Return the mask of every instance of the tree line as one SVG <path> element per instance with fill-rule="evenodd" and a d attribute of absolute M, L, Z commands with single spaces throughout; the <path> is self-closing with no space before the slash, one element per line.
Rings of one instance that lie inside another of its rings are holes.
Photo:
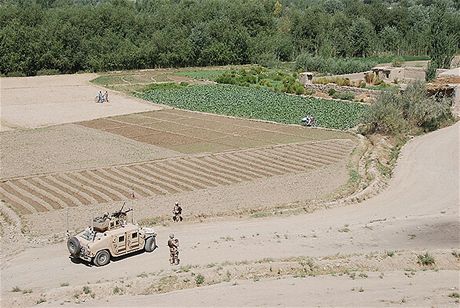
<path fill-rule="evenodd" d="M 406 0 L 400 1 L 364 0 L 151 0 L 0 0 L 0 73 L 4 75 L 33 75 L 49 72 L 72 73 L 82 71 L 97 71 L 165 67 L 218 65 L 256 63 L 267 65 L 281 61 L 293 61 L 301 54 L 324 57 L 366 57 L 378 55 L 429 55 L 434 51 L 444 54 L 437 67 L 445 66 L 447 59 L 460 49 L 460 0 Z"/>

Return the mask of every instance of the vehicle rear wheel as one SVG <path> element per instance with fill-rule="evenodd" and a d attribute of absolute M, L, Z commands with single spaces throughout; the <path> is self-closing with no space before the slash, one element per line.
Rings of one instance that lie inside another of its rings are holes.
<path fill-rule="evenodd" d="M 151 252 L 155 250 L 156 247 L 157 249 L 155 237 L 153 236 L 148 238 L 147 238 L 145 242 L 145 246 L 144 248 L 146 252 Z"/>
<path fill-rule="evenodd" d="M 76 256 L 80 253 L 81 247 L 80 243 L 76 237 L 71 237 L 67 242 L 67 246 L 69 251 L 71 255 L 75 257 Z"/>
<path fill-rule="evenodd" d="M 106 250 L 102 250 L 98 252 L 94 258 L 93 263 L 97 266 L 102 266 L 107 265 L 110 261 L 110 255 L 108 251 Z"/>

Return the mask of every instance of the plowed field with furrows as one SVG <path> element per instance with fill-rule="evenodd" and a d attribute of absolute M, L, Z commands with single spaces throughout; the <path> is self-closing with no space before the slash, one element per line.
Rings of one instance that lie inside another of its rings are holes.
<path fill-rule="evenodd" d="M 221 153 L 190 156 L 145 162 L 134 164 L 55 174 L 50 174 L 8 179 L 0 183 L 0 198 L 18 213 L 25 214 L 50 211 L 62 208 L 124 200 L 131 198 L 133 193 L 138 198 L 160 195 L 172 194 L 251 181 L 264 178 L 292 173 L 304 172 L 332 164 L 347 158 L 355 144 L 352 140 L 344 139 L 331 140 L 303 143 Z"/>

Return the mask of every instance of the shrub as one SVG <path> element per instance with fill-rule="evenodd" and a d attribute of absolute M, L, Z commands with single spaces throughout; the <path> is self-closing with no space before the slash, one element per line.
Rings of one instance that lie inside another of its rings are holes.
<path fill-rule="evenodd" d="M 25 77 L 26 75 L 25 73 L 17 71 L 12 72 L 7 73 L 7 75 L 5 76 L 10 77 Z"/>
<path fill-rule="evenodd" d="M 364 116 L 365 127 L 363 133 L 382 133 L 395 135 L 408 134 L 408 133 L 415 134 L 421 131 L 428 132 L 436 129 L 445 123 L 451 121 L 452 117 L 450 109 L 450 99 L 431 97 L 427 94 L 424 83 L 417 82 L 409 85 L 403 93 L 396 91 L 386 91 L 380 94 L 375 103 L 369 108 Z"/>
<path fill-rule="evenodd" d="M 400 57 L 397 57 L 393 59 L 392 64 L 393 67 L 401 67 L 404 62 L 404 58 Z"/>
<path fill-rule="evenodd" d="M 331 96 L 334 98 L 344 100 L 353 100 L 355 98 L 355 94 L 353 92 L 347 91 L 345 92 L 338 92 Z"/>
<path fill-rule="evenodd" d="M 435 264 L 435 261 L 433 257 L 426 252 L 424 255 L 418 255 L 418 259 L 417 263 L 420 265 L 427 266 Z"/>
<path fill-rule="evenodd" d="M 351 84 L 351 82 L 349 78 L 337 77 L 321 77 L 314 79 L 313 83 L 314 82 L 316 84 L 327 84 L 332 83 L 336 84 L 340 86 L 350 86 Z"/>
<path fill-rule="evenodd" d="M 48 75 L 56 75 L 60 74 L 60 71 L 56 69 L 45 69 L 37 71 L 37 76 Z"/>
<path fill-rule="evenodd" d="M 365 74 L 365 82 L 368 84 L 373 84 L 375 78 L 377 77 L 375 73 L 373 72 L 369 72 Z"/>
<path fill-rule="evenodd" d="M 205 279 L 203 275 L 199 274 L 195 277 L 195 281 L 198 286 L 202 285 L 204 283 Z"/>
<path fill-rule="evenodd" d="M 377 59 L 369 58 L 328 58 L 324 57 L 312 56 L 306 53 L 303 53 L 297 57 L 295 67 L 297 69 L 301 69 L 307 71 L 311 71 L 323 73 L 336 74 L 344 74 L 361 72 L 370 70 L 373 67 L 379 62 Z"/>
<path fill-rule="evenodd" d="M 84 294 L 88 294 L 91 293 L 91 290 L 89 286 L 84 286 L 83 288 L 83 292 Z"/>

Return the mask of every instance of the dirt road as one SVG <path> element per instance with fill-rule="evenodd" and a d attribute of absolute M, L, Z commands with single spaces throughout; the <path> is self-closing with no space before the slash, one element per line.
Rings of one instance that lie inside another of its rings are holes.
<path fill-rule="evenodd" d="M 453 126 L 412 140 L 404 148 L 388 189 L 378 196 L 360 204 L 326 210 L 307 215 L 228 221 L 219 221 L 192 225 L 184 224 L 158 228 L 160 248 L 152 254 L 141 254 L 114 262 L 107 267 L 96 268 L 70 262 L 64 244 L 28 250 L 2 263 L 2 301 L 8 304 L 23 305 L 28 302 L 19 298 L 9 291 L 15 286 L 32 289 L 34 294 L 56 294 L 61 285 L 67 283 L 73 286 L 96 284 L 102 280 L 115 281 L 134 279 L 145 272 L 165 271 L 171 274 L 165 242 L 169 233 L 174 232 L 181 241 L 181 259 L 184 264 L 201 265 L 230 261 L 251 262 L 265 258 L 282 258 L 300 256 L 323 257 L 339 254 L 365 254 L 375 251 L 402 250 L 406 251 L 443 250 L 458 249 L 460 245 L 459 198 L 459 123 Z M 416 303 L 423 305 L 434 304 L 429 297 L 442 290 L 444 295 L 452 288 L 458 292 L 459 283 L 458 272 L 459 264 L 458 260 L 447 266 L 452 272 L 429 273 L 431 288 L 413 283 L 410 287 L 412 291 L 418 294 L 424 290 L 430 294 Z M 275 282 L 267 281 L 255 286 L 265 291 L 257 296 L 251 296 L 254 287 L 239 288 L 237 294 L 246 301 L 230 301 L 231 295 L 221 297 L 221 301 L 208 301 L 200 304 L 238 305 L 276 305 L 279 300 L 274 296 L 266 296 L 274 287 L 263 287 Z M 302 293 L 295 299 L 290 298 L 289 305 L 304 305 L 307 297 L 325 299 L 307 303 L 324 305 L 361 304 L 350 299 L 350 289 L 354 283 L 350 280 L 347 289 L 333 289 L 337 298 L 344 297 L 344 302 L 338 302 L 326 296 L 324 288 L 318 287 L 312 294 Z M 201 303 L 197 300 L 211 291 L 217 296 L 228 289 L 222 284 L 192 291 L 178 291 L 189 299 L 185 304 Z M 135 298 L 128 296 L 111 298 L 108 304 L 144 306 L 154 303 L 159 294 Z M 161 305 L 180 305 L 175 296 L 161 295 Z M 379 298 L 368 296 L 365 305 L 383 305 Z M 322 277 L 328 281 L 320 285 L 326 286 L 332 280 L 332 285 L 339 284 L 340 277 Z M 291 292 L 290 283 L 281 283 L 286 292 Z M 369 281 L 368 288 L 376 290 L 380 286 Z M 107 304 L 104 298 L 98 298 L 98 305 Z M 306 279 L 302 284 L 308 285 L 317 283 Z M 52 305 L 60 303 L 47 297 Z M 394 288 L 403 287 L 399 281 Z"/>

